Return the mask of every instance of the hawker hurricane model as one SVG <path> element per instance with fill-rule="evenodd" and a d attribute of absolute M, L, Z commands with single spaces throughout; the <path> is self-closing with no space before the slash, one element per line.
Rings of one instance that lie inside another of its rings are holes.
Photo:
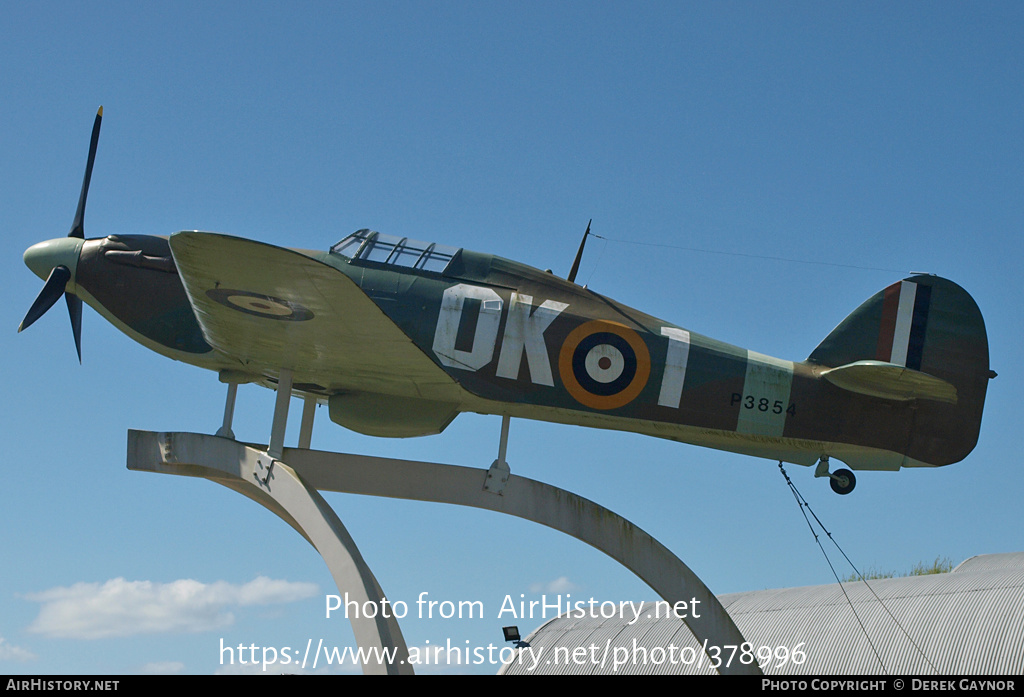
<path fill-rule="evenodd" d="M 708 338 L 633 309 L 551 273 L 488 254 L 360 229 L 326 251 L 293 250 L 221 234 L 182 231 L 168 237 L 123 234 L 84 240 L 83 217 L 102 110 L 96 120 L 78 211 L 69 237 L 38 243 L 25 252 L 25 263 L 47 283 L 21 326 L 26 328 L 65 293 L 80 357 L 81 301 L 86 302 L 128 336 L 159 354 L 218 372 L 225 383 L 255 382 L 274 388 L 283 369 L 293 377 L 292 390 L 328 405 L 332 421 L 366 435 L 405 437 L 440 433 L 460 412 L 474 412 L 628 431 L 817 468 L 840 494 L 852 490 L 855 480 L 849 470 L 828 471 L 830 457 L 859 470 L 895 470 L 907 466 L 941 466 L 962 460 L 976 445 L 990 370 L 984 320 L 970 295 L 948 279 L 917 274 L 877 292 L 848 317 L 803 361 L 782 360 Z"/>

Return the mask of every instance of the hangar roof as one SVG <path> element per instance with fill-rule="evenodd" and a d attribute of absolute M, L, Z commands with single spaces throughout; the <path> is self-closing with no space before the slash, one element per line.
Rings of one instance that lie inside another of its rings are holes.
<path fill-rule="evenodd" d="M 754 650 L 770 647 L 772 656 L 764 670 L 769 675 L 871 674 L 971 675 L 1024 674 L 1024 553 L 979 555 L 966 560 L 949 573 L 837 584 L 730 594 L 718 597 Z M 501 674 L 710 674 L 716 672 L 689 629 L 679 619 L 656 618 L 656 603 L 645 603 L 639 619 L 631 623 L 632 611 L 609 618 L 554 618 L 525 639 L 540 660 L 532 671 L 530 661 L 514 661 L 502 667 Z"/>

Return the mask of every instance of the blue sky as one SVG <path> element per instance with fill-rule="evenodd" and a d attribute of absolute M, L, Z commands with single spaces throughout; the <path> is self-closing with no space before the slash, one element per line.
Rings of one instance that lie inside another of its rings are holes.
<path fill-rule="evenodd" d="M 1024 224 L 1024 9 L 1017 3 L 299 3 L 39 3 L 5 5 L 0 78 L 0 201 L 5 231 L 0 280 L 7 301 L 0 341 L 7 366 L 0 555 L 0 673 L 233 672 L 219 661 L 219 645 L 352 644 L 346 621 L 324 618 L 324 594 L 337 592 L 320 558 L 291 528 L 248 500 L 206 481 L 131 472 L 124 467 L 127 428 L 213 432 L 219 425 L 225 391 L 212 374 L 150 354 L 86 308 L 80 367 L 63 306 L 18 336 L 14 331 L 42 284 L 20 260 L 34 242 L 68 234 L 77 201 L 93 115 L 101 103 L 105 116 L 85 223 L 86 237 L 201 228 L 287 246 L 322 249 L 362 227 L 499 254 L 565 275 L 588 219 L 602 239 L 589 245 L 578 277 L 600 293 L 694 331 L 777 357 L 801 361 L 861 301 L 913 270 L 941 274 L 966 287 L 986 316 L 993 370 L 979 446 L 964 462 L 936 470 L 862 474 L 852 496 L 837 497 L 807 469 L 790 465 L 788 473 L 859 566 L 904 571 L 918 562 L 1024 549 L 1020 519 L 1021 271 Z M 622 433 L 513 420 L 508 458 L 514 473 L 568 488 L 625 516 L 673 549 L 716 593 L 831 582 L 829 571 L 774 463 Z M 601 553 L 540 526 L 478 510 L 328 494 L 391 599 L 481 600 L 488 616 L 478 620 L 405 619 L 401 625 L 409 645 L 501 646 L 501 599 L 564 593 L 601 600 L 655 599 L 653 591 Z M 496 456 L 500 419 L 463 414 L 439 437 L 395 441 L 363 437 L 335 426 L 319 412 L 313 447 L 486 467 Z M 273 393 L 243 386 L 234 424 L 240 439 L 267 440 Z M 421 672 L 494 672 L 498 666 L 430 666 Z M 525 634 L 541 622 L 518 620 Z"/>

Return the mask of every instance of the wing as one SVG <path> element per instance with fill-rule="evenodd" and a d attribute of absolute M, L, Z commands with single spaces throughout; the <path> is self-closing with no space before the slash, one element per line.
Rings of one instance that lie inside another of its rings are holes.
<path fill-rule="evenodd" d="M 299 252 L 226 235 L 196 232 L 180 232 L 170 237 L 171 250 L 187 294 L 206 341 L 217 350 L 240 361 L 239 369 L 257 376 L 276 376 L 281 368 L 293 369 L 296 388 L 331 393 L 346 391 L 400 395 L 458 402 L 460 390 L 455 382 L 427 356 L 341 271 Z"/>

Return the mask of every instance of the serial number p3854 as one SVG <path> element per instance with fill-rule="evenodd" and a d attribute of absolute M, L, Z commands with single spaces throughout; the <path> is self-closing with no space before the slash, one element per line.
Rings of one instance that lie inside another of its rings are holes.
<path fill-rule="evenodd" d="M 796 411 L 795 402 L 790 402 L 787 407 L 782 400 L 771 400 L 766 397 L 761 397 L 751 394 L 744 395 L 740 393 L 735 392 L 731 394 L 730 407 L 740 403 L 742 408 L 752 410 L 756 410 L 762 412 L 770 412 L 774 414 L 781 414 L 784 412 L 790 416 L 795 416 Z"/>

